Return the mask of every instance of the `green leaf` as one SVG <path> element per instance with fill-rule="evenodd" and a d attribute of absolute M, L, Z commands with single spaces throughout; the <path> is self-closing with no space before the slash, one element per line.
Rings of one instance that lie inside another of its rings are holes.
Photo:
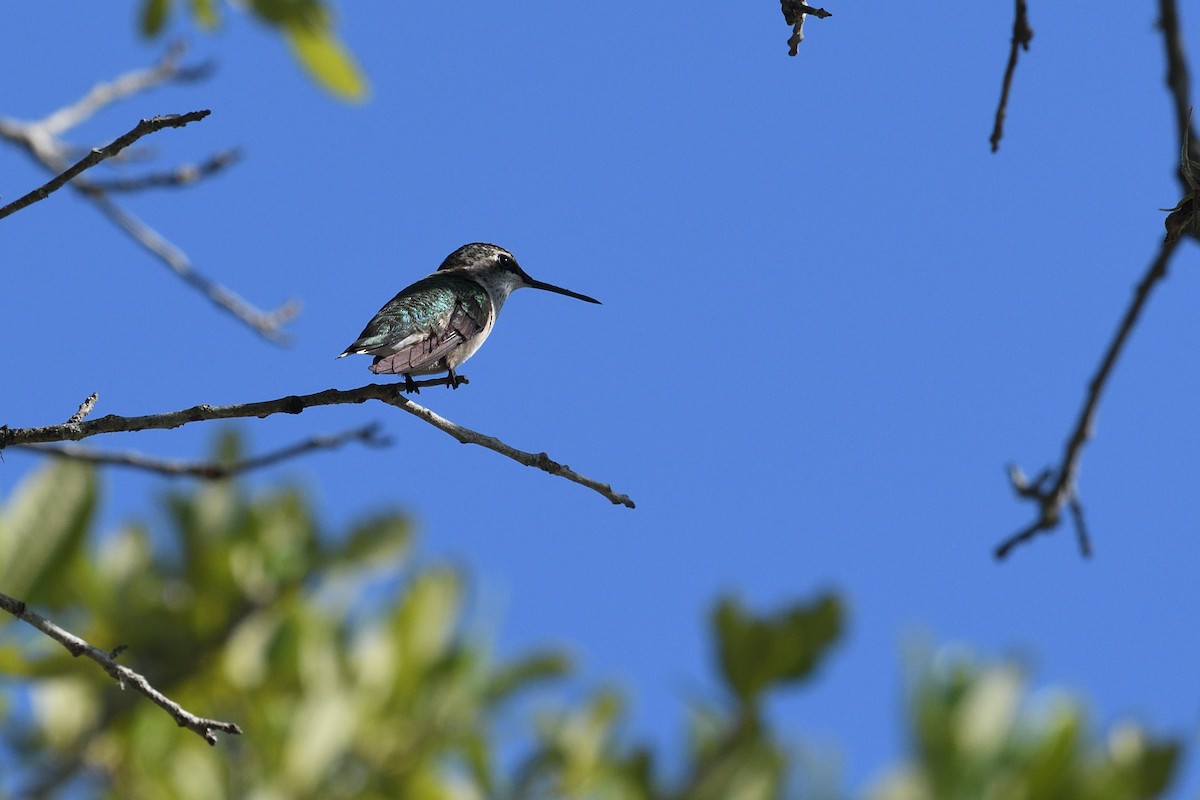
<path fill-rule="evenodd" d="M 192 14 L 198 25 L 207 30 L 212 30 L 217 27 L 219 20 L 219 15 L 214 0 L 191 0 Z"/>
<path fill-rule="evenodd" d="M 171 11 L 171 0 L 145 0 L 142 6 L 139 25 L 141 35 L 148 38 L 158 35 L 163 29 Z"/>
<path fill-rule="evenodd" d="M 50 578 L 63 573 L 77 554 L 94 510 L 96 493 L 94 473 L 89 466 L 66 460 L 60 460 L 40 469 L 16 487 L 0 522 L 0 591 L 27 602 L 46 601 L 43 590 Z"/>
<path fill-rule="evenodd" d="M 417 688 L 423 675 L 447 654 L 456 633 L 463 599 L 462 578 L 455 572 L 445 567 L 432 567 L 416 575 L 395 613 L 392 623 L 393 631 L 401 656 L 399 671 L 412 688 Z"/>
<path fill-rule="evenodd" d="M 737 697 L 746 705 L 753 705 L 762 691 L 773 685 L 801 680 L 809 676 L 819 661 L 841 634 L 843 613 L 840 601 L 833 595 L 826 595 L 811 604 L 797 604 L 771 616 L 757 617 L 746 611 L 737 600 L 727 597 L 720 600 L 712 617 L 718 645 L 718 655 L 724 678 Z"/>
<path fill-rule="evenodd" d="M 284 27 L 285 38 L 297 60 L 316 82 L 331 93 L 345 100 L 364 101 L 367 93 L 366 81 L 353 57 L 328 27 L 288 23 Z"/>
<path fill-rule="evenodd" d="M 500 702 L 526 689 L 530 688 L 533 684 L 565 676 L 571 670 L 571 661 L 566 654 L 555 652 L 544 652 L 527 657 L 499 669 L 492 678 L 487 694 L 487 699 L 492 702 Z"/>
<path fill-rule="evenodd" d="M 337 544 L 323 559 L 326 563 L 357 568 L 373 566 L 400 559 L 408 552 L 412 539 L 412 528 L 409 519 L 398 514 L 392 513 L 371 519 L 355 527 L 344 542 Z"/>
<path fill-rule="evenodd" d="M 308 26 L 324 25 L 329 13 L 328 8 L 319 0 L 251 0 L 250 6 L 255 14 L 266 23 L 276 27 L 280 27 L 290 24 L 300 24 Z"/>
<path fill-rule="evenodd" d="M 1175 740 L 1165 740 L 1151 743 L 1147 745 L 1142 757 L 1138 772 L 1138 781 L 1139 797 L 1148 798 L 1156 798 L 1163 794 L 1169 786 L 1179 764 L 1181 753 L 1181 744 Z"/>
<path fill-rule="evenodd" d="M 223 464 L 232 464 L 241 461 L 245 456 L 245 446 L 240 429 L 233 427 L 228 427 L 219 431 L 215 438 L 212 450 L 212 459 Z"/>

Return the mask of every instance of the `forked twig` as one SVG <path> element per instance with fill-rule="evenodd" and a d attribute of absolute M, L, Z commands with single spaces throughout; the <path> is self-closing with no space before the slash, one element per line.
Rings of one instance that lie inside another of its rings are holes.
<path fill-rule="evenodd" d="M 0 220 L 34 203 L 44 199 L 86 170 L 117 154 L 143 136 L 168 127 L 182 127 L 190 123 L 207 117 L 211 112 L 207 110 L 200 110 L 182 114 L 165 115 L 142 120 L 131 130 L 104 147 L 93 149 L 89 154 L 42 186 L 0 208 Z"/>
<path fill-rule="evenodd" d="M 87 119 L 104 106 L 169 81 L 194 80 L 207 74 L 209 67 L 184 68 L 179 62 L 183 46 L 174 46 L 153 68 L 131 71 L 110 82 L 98 84 L 79 100 L 35 122 L 23 122 L 0 118 L 0 137 L 22 147 L 41 165 L 57 175 L 52 181 L 3 210 L 2 217 L 41 199 L 67 182 L 136 242 L 221 309 L 243 322 L 265 338 L 278 344 L 288 344 L 289 338 L 281 328 L 299 312 L 299 303 L 290 301 L 274 311 L 261 311 L 220 284 L 196 271 L 185 254 L 148 225 L 110 199 L 109 192 L 130 192 L 149 188 L 181 186 L 218 173 L 237 159 L 234 151 L 219 153 L 197 165 L 188 165 L 143 176 L 112 181 L 93 181 L 78 175 L 97 151 L 91 151 L 78 165 L 68 166 L 74 149 L 60 139 L 62 133 Z"/>
<path fill-rule="evenodd" d="M 1069 506 L 1075 521 L 1082 554 L 1090 556 L 1091 548 L 1083 522 L 1083 516 L 1077 493 L 1077 479 L 1083 447 L 1091 436 L 1100 398 L 1118 358 L 1155 286 L 1166 276 L 1169 261 L 1180 240 L 1164 240 L 1157 255 L 1135 290 L 1134 296 L 1095 374 L 1089 384 L 1084 404 L 1066 444 L 1061 462 L 1055 467 L 1046 469 L 1031 483 L 1025 481 L 1019 470 L 1010 469 L 1010 477 L 1017 494 L 1039 505 L 1038 517 L 1034 521 L 1005 540 L 995 549 L 995 557 L 1003 560 L 1015 546 L 1028 541 L 1040 533 L 1048 533 L 1060 525 L 1063 509 Z"/>

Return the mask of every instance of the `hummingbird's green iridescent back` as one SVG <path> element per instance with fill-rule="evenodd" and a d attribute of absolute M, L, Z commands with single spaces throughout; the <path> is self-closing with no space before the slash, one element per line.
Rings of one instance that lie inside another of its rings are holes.
<path fill-rule="evenodd" d="M 377 374 L 409 374 L 448 369 L 439 362 L 487 328 L 493 305 L 486 290 L 475 280 L 448 272 L 439 272 L 422 279 L 403 290 L 384 306 L 365 328 L 356 341 L 347 348 L 346 353 L 367 353 L 377 356 L 370 370 Z"/>

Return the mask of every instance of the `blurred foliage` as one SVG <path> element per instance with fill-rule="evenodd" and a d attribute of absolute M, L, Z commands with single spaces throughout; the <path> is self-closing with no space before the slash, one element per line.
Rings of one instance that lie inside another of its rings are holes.
<path fill-rule="evenodd" d="M 334 31 L 334 13 L 330 4 L 321 0 L 249 0 L 228 5 L 235 10 L 245 12 L 282 35 L 293 55 L 304 69 L 322 88 L 343 100 L 364 101 L 368 92 L 367 81 L 353 56 Z M 139 17 L 139 30 L 147 39 L 159 36 L 165 32 L 177 4 L 172 0 L 143 0 Z M 216 0 L 188 0 L 183 14 L 202 30 L 213 31 L 222 23 L 221 3 Z"/>
<path fill-rule="evenodd" d="M 939 800 L 943 798 L 984 798 L 991 800 L 1132 800 L 1163 796 L 1179 763 L 1182 749 L 1179 741 L 1153 738 L 1133 723 L 1118 724 L 1102 739 L 1091 733 L 1085 704 L 1061 692 L 1042 692 L 1037 703 L 1030 703 L 1021 670 L 1014 664 L 977 665 L 963 652 L 946 651 L 911 671 L 915 678 L 910 684 L 908 717 L 913 750 L 912 760 L 879 783 L 869 800 Z"/>
<path fill-rule="evenodd" d="M 681 753 L 660 754 L 626 743 L 624 699 L 617 691 L 601 688 L 558 710 L 535 712 L 536 691 L 569 671 L 566 657 L 550 651 L 501 662 L 464 625 L 465 578 L 448 566 L 412 564 L 410 526 L 401 515 L 380 515 L 338 534 L 323 532 L 304 493 L 282 488 L 251 497 L 237 482 L 218 481 L 168 495 L 153 527 L 136 522 L 99 537 L 92 529 L 98 489 L 91 469 L 67 462 L 52 462 L 23 481 L 0 512 L 0 591 L 15 594 L 99 647 L 129 646 L 120 659 L 195 714 L 238 722 L 246 733 L 210 747 L 138 693 L 121 690 L 100 670 L 11 618 L 0 619 L 0 673 L 9 677 L 0 694 L 0 767 L 22 765 L 0 788 L 23 797 L 202 798 L 308 798 L 738 800 L 838 797 L 803 752 L 783 738 L 763 711 L 769 692 L 810 680 L 841 635 L 844 611 L 833 594 L 760 615 L 725 597 L 714 606 L 712 624 L 721 694 L 690 709 Z M 1181 756 L 1178 742 L 1154 740 L 1134 724 L 1119 725 L 1102 738 L 1091 732 L 1083 705 L 1055 694 L 1033 703 L 1016 667 L 941 654 L 912 670 L 907 709 L 913 754 L 868 792 L 870 800 L 1114 800 L 1161 797 Z M 237 459 L 240 447 L 228 434 L 217 446 L 219 458 Z"/>

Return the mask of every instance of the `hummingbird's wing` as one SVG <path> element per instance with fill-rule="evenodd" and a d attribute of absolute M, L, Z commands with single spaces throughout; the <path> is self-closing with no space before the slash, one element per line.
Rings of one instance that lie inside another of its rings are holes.
<path fill-rule="evenodd" d="M 403 374 L 429 367 L 484 328 L 491 312 L 491 302 L 486 291 L 474 280 L 444 274 L 427 277 L 406 288 L 384 306 L 343 354 L 363 353 L 377 356 L 370 370 L 377 374 Z"/>
<path fill-rule="evenodd" d="M 465 303 L 456 302 L 452 313 L 444 329 L 440 331 L 432 331 L 417 341 L 388 356 L 378 356 L 369 369 L 376 374 L 405 374 L 431 366 L 483 329 L 484 324 L 472 314 Z"/>

